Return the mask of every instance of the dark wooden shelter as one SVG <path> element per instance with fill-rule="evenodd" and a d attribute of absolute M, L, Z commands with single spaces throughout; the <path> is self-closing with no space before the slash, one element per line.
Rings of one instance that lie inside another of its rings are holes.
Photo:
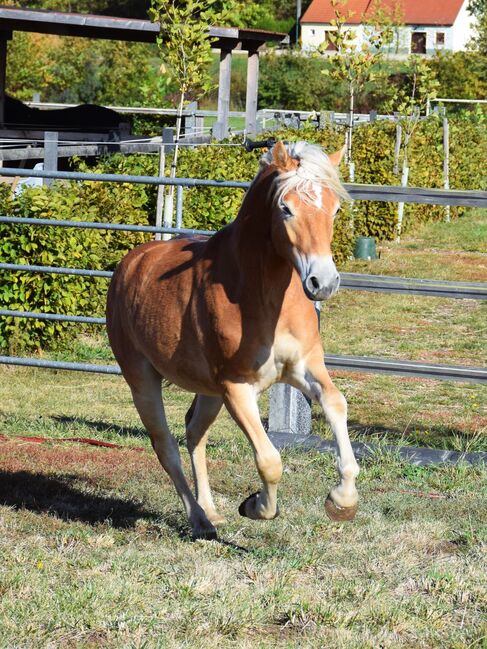
<path fill-rule="evenodd" d="M 19 31 L 124 41 L 155 43 L 159 30 L 159 25 L 149 21 L 93 15 L 8 8 L 0 8 L 0 130 L 5 126 L 6 103 L 5 99 L 7 44 L 14 31 Z M 288 42 L 288 36 L 282 33 L 226 27 L 222 28 L 212 27 L 209 34 L 215 38 L 214 47 L 220 50 L 220 64 L 217 123 L 214 132 L 219 139 L 227 136 L 230 98 L 231 59 L 233 50 L 248 51 L 247 91 L 246 98 L 246 129 L 249 134 L 254 134 L 256 129 L 257 100 L 259 68 L 259 54 L 268 42 Z"/>

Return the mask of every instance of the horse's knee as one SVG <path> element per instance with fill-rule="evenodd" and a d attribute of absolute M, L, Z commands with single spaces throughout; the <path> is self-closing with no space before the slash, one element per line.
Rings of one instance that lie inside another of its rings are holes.
<path fill-rule="evenodd" d="M 260 455 L 256 459 L 257 469 L 263 481 L 267 483 L 274 484 L 279 482 L 282 476 L 283 468 L 280 453 L 275 449 L 272 450 Z"/>

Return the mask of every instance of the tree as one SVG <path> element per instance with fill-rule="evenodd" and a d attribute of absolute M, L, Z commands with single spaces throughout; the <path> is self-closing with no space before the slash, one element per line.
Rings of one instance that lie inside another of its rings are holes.
<path fill-rule="evenodd" d="M 433 71 L 424 58 L 418 55 L 414 55 L 409 58 L 408 65 L 408 74 L 411 85 L 403 84 L 396 86 L 396 92 L 393 102 L 398 113 L 403 117 L 402 121 L 404 134 L 402 145 L 402 166 L 401 185 L 407 186 L 409 174 L 409 149 L 412 137 L 420 120 L 422 112 L 426 112 L 426 107 L 430 100 L 436 97 L 439 84 Z M 404 209 L 404 203 L 398 203 L 397 239 L 399 240 L 401 235 Z"/>
<path fill-rule="evenodd" d="M 331 20 L 332 30 L 327 32 L 328 38 L 318 50 L 322 53 L 327 50 L 330 44 L 337 50 L 329 56 L 330 67 L 324 69 L 323 73 L 338 81 L 345 81 L 348 89 L 349 107 L 347 146 L 347 160 L 349 167 L 351 180 L 353 181 L 354 169 L 352 158 L 352 139 L 355 97 L 359 88 L 363 87 L 366 82 L 373 79 L 374 75 L 373 67 L 382 59 L 384 47 L 392 42 L 393 35 L 392 22 L 378 5 L 373 15 L 369 20 L 362 44 L 358 44 L 356 30 L 346 25 L 353 15 L 351 11 L 344 13 L 348 0 L 329 0 L 334 10 L 335 18 Z"/>
<path fill-rule="evenodd" d="M 170 175 L 174 178 L 176 173 L 183 108 L 189 96 L 193 100 L 209 92 L 213 86 L 210 68 L 212 57 L 211 49 L 213 40 L 209 33 L 210 27 L 224 24 L 229 17 L 229 5 L 215 9 L 216 0 L 153 0 L 149 12 L 150 19 L 160 24 L 160 31 L 157 42 L 163 61 L 163 66 L 167 65 L 179 90 L 176 124 L 175 146 Z M 164 210 L 166 227 L 171 224 L 174 198 L 174 187 L 170 185 Z M 162 198 L 163 194 L 161 189 L 158 204 L 162 207 Z"/>
<path fill-rule="evenodd" d="M 470 0 L 469 7 L 468 5 L 469 11 L 478 19 L 477 28 L 477 34 L 470 43 L 470 48 L 480 53 L 482 56 L 487 57 L 487 0 Z"/>

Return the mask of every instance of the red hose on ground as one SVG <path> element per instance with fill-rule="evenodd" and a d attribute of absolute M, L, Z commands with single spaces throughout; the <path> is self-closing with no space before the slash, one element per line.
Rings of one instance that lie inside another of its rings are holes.
<path fill-rule="evenodd" d="M 0 435 L 0 441 L 9 441 L 13 439 L 16 439 L 28 442 L 37 443 L 44 443 L 49 442 L 53 443 L 68 442 L 72 442 L 90 445 L 99 447 L 116 449 L 129 450 L 140 452 L 144 451 L 145 449 L 141 447 L 130 447 L 94 439 L 77 437 L 69 438 L 54 438 L 34 437 L 18 435 L 14 436 Z"/>

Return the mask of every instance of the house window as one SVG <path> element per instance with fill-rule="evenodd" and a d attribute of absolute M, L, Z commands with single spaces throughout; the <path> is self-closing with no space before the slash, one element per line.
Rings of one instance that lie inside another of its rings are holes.
<path fill-rule="evenodd" d="M 314 35 L 316 34 L 316 30 L 312 28 L 310 31 L 311 31 L 311 35 L 315 36 Z"/>
<path fill-rule="evenodd" d="M 436 32 L 436 43 L 437 47 L 443 47 L 445 43 L 445 33 L 443 32 Z"/>
<path fill-rule="evenodd" d="M 426 54 L 426 32 L 413 32 L 411 35 L 411 53 L 416 54 Z"/>

